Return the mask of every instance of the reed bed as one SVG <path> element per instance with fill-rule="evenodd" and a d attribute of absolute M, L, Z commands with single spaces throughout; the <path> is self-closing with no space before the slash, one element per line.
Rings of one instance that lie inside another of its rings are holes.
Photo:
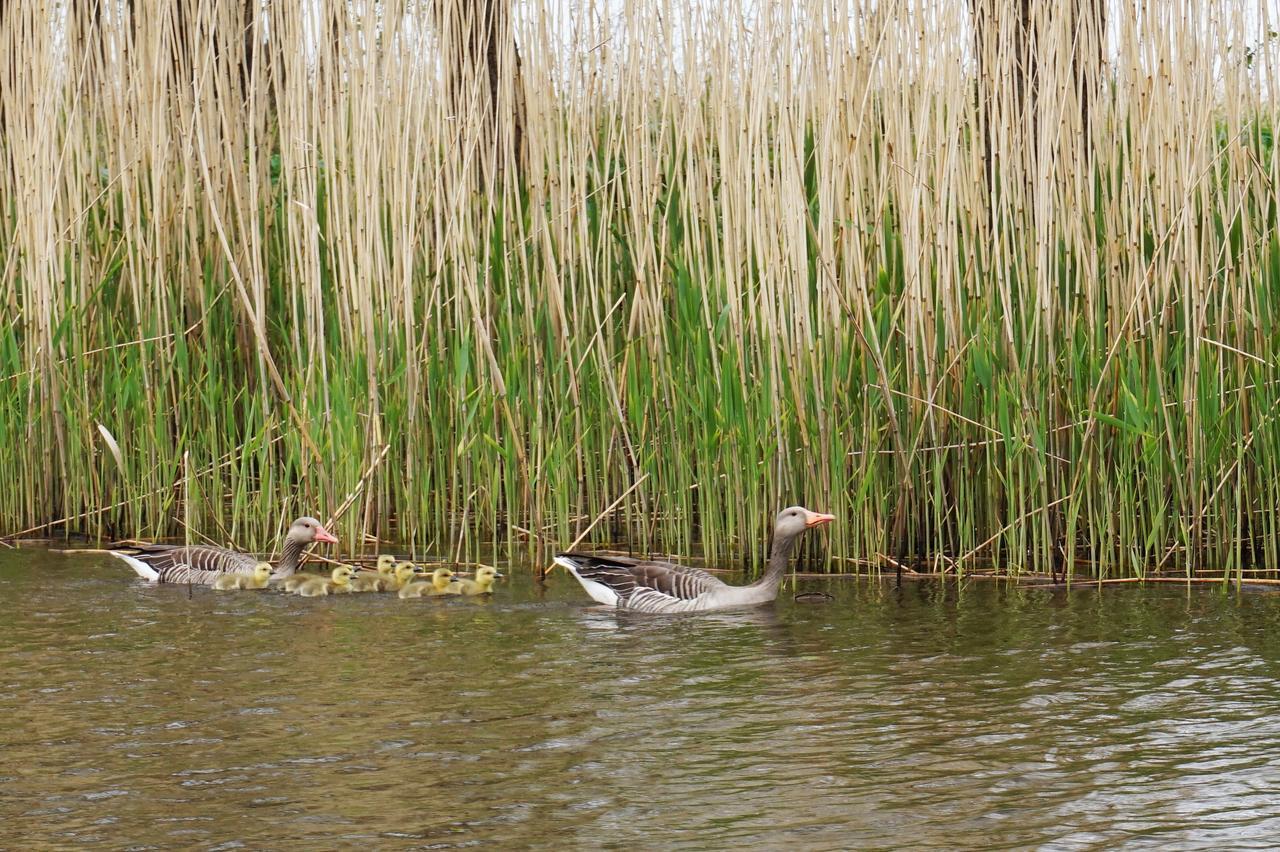
<path fill-rule="evenodd" d="M 706 3 L 683 0 L 321 3 L 99 2 L 0 6 L 0 534 L 187 535 L 268 548 L 293 515 L 343 510 L 336 526 L 350 547 L 374 535 L 473 560 L 494 543 L 541 552 L 572 540 L 603 509 L 633 489 L 589 540 L 755 561 L 771 514 L 793 502 L 833 511 L 842 519 L 822 545 L 847 558 L 961 572 L 976 564 L 1116 577 L 1280 567 L 1280 247 L 1274 130 L 1280 57 L 1275 6 L 1250 0 L 1034 4 L 998 0 Z"/>

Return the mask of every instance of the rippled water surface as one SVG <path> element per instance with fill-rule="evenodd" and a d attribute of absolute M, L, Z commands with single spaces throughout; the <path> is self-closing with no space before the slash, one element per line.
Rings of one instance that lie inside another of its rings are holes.
<path fill-rule="evenodd" d="M 596 610 L 563 573 L 542 589 L 519 570 L 490 601 L 403 601 L 383 594 L 317 599 L 144 585 L 108 557 L 0 552 L 4 637 L 0 684 L 0 836 L 3 846 L 210 847 L 530 847 L 799 848 L 1266 848 L 1280 842 L 1280 596 L 1172 588 L 1057 591 L 801 580 L 798 591 L 826 589 L 836 600 L 818 606 L 784 599 L 771 609 L 697 617 L 639 618 Z"/>

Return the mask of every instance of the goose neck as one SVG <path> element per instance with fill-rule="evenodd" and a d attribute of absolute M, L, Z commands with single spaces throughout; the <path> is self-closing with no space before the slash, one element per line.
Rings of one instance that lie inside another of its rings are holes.
<path fill-rule="evenodd" d="M 305 546 L 302 542 L 291 539 L 286 539 L 281 558 L 276 570 L 276 576 L 285 577 L 293 575 L 297 570 L 301 554 Z"/>
<path fill-rule="evenodd" d="M 766 572 L 759 582 L 759 586 L 775 588 L 780 585 L 786 571 L 797 537 L 793 535 L 775 535 Z"/>

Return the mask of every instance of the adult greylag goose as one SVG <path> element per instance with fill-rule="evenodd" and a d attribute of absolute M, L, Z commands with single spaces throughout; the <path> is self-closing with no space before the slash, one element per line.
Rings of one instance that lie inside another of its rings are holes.
<path fill-rule="evenodd" d="M 112 548 L 109 552 L 130 565 L 140 577 L 155 583 L 188 583 L 210 585 L 224 574 L 253 574 L 259 560 L 252 555 L 212 545 L 139 544 Z M 272 579 L 288 577 L 296 572 L 302 552 L 313 542 L 337 543 L 337 539 L 325 529 L 319 521 L 311 517 L 299 517 L 290 527 L 285 537 L 282 555 Z"/>
<path fill-rule="evenodd" d="M 212 585 L 215 590 L 257 590 L 266 589 L 272 572 L 272 566 L 266 562 L 258 562 L 252 574 L 230 573 L 219 575 Z"/>
<path fill-rule="evenodd" d="M 767 569 L 761 580 L 746 586 L 730 586 L 704 570 L 660 561 L 569 553 L 556 554 L 553 561 L 569 571 L 596 602 L 618 609 L 652 614 L 701 612 L 758 605 L 773 601 L 776 597 L 795 543 L 805 531 L 833 521 L 834 516 L 795 506 L 783 510 L 775 519 L 773 542 Z"/>

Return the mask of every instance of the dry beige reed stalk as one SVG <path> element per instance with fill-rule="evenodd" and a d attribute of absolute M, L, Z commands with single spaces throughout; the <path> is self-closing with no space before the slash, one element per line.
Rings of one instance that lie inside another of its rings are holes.
<path fill-rule="evenodd" d="M 544 529 L 560 496 L 547 491 L 550 466 L 574 469 L 573 510 L 588 514 L 646 474 L 636 505 L 677 493 L 745 538 L 783 494 L 852 502 L 848 484 L 869 476 L 898 497 L 862 507 L 856 541 L 905 537 L 923 500 L 943 525 L 958 523 L 942 494 L 964 466 L 931 483 L 919 448 L 963 443 L 1005 428 L 968 367 L 978 351 L 1002 364 L 1013 435 L 1043 435 L 1048 444 L 1025 460 L 1009 449 L 1011 477 L 967 510 L 983 528 L 967 542 L 1035 540 L 1042 554 L 1066 533 L 1051 506 L 1084 523 L 1107 513 L 1082 487 L 1113 452 L 1094 411 L 1115 405 L 1136 346 L 1180 364 L 1157 384 L 1160 400 L 1196 399 L 1215 375 L 1226 393 L 1255 381 L 1249 364 L 1272 357 L 1262 281 L 1280 167 L 1256 142 L 1277 113 L 1275 9 L 1250 3 L 1034 4 L 997 0 L 931 0 L 710 4 L 681 0 L 501 5 L 403 0 L 366 4 L 164 2 L 7 6 L 0 18 L 0 200 L 6 213 L 0 305 L 19 342 L 24 399 L 23 439 L 54 457 L 46 473 L 25 458 L 20 528 L 76 511 L 101 495 L 74 473 L 91 451 L 97 389 L 128 341 L 147 341 L 138 369 L 140 416 L 121 444 L 139 448 L 137 498 L 162 493 L 180 455 L 145 427 L 186 410 L 207 366 L 179 376 L 175 359 L 219 358 L 240 386 L 225 390 L 274 430 L 295 433 L 311 465 L 268 443 L 266 459 L 302 469 L 309 499 L 336 500 L 392 445 L 362 512 L 365 525 L 406 495 L 439 488 L 437 511 L 493 523 L 507 508 L 528 514 L 526 527 Z M 1184 537 L 1220 508 L 1222 476 L 1248 474 L 1216 445 L 1201 406 L 1159 409 Z M 694 389 L 741 386 L 759 421 L 726 436 L 726 458 L 667 464 L 703 417 L 674 418 Z M 543 433 L 559 424 L 600 441 L 563 452 Z M 191 465 L 198 472 L 248 438 L 223 436 Z M 871 466 L 878 453 L 848 453 L 881 441 L 894 450 L 887 480 Z M 468 426 L 491 411 L 493 455 Z M 355 439 L 333 437 L 350 408 L 363 426 Z M 566 375 L 555 400 L 530 376 Z M 242 481 L 226 477 L 194 490 L 237 493 Z M 1096 342 L 1087 369 L 1077 369 L 1082 336 Z M 647 399 L 629 388 L 652 370 Z M 998 508 L 1010 493 L 1034 506 Z M 722 499 L 707 480 L 724 475 Z"/>

